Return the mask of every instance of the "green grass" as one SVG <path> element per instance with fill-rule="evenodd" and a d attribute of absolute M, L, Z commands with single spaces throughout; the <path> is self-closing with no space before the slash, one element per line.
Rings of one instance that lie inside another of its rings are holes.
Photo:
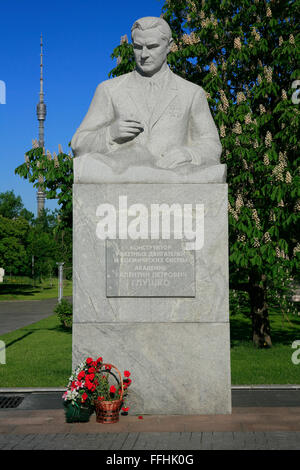
<path fill-rule="evenodd" d="M 46 319 L 8 334 L 2 335 L 0 339 L 6 342 L 6 365 L 0 365 L 0 387 L 65 387 L 71 372 L 71 363 L 72 335 L 61 327 L 56 314 Z M 269 349 L 254 349 L 251 340 L 251 328 L 250 321 L 241 315 L 231 316 L 231 362 L 232 384 L 300 384 L 300 365 L 294 365 L 290 359 L 294 351 L 291 347 L 292 342 L 300 338 L 300 317 L 290 317 L 291 325 L 287 322 L 282 323 L 282 317 L 274 312 L 270 314 L 271 322 L 273 347 Z"/>
<path fill-rule="evenodd" d="M 58 296 L 58 279 L 45 280 L 41 283 L 34 286 L 32 279 L 24 277 L 16 277 L 11 279 L 7 277 L 0 285 L 0 301 L 21 300 L 41 300 L 50 298 L 54 298 Z M 72 281 L 64 280 L 63 283 L 63 296 L 72 296 Z"/>
<path fill-rule="evenodd" d="M 254 348 L 251 339 L 251 321 L 242 315 L 232 315 L 230 323 L 231 337 L 231 373 L 233 385 L 252 384 L 300 384 L 300 364 L 296 365 L 292 363 L 291 357 L 294 351 L 291 346 L 294 340 L 300 340 L 300 316 L 293 316 L 289 317 L 290 323 L 279 314 L 275 312 L 270 312 L 271 336 L 273 344 L 272 348 L 262 349 Z"/>
<path fill-rule="evenodd" d="M 61 327 L 56 315 L 53 315 L 36 323 L 13 332 L 2 335 L 0 339 L 4 341 L 6 346 L 6 364 L 0 364 L 0 387 L 65 387 L 71 372 L 72 340 L 71 332 L 66 331 Z"/>

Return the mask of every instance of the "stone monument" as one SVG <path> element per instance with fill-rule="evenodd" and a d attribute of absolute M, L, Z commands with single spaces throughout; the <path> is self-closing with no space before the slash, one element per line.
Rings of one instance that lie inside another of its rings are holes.
<path fill-rule="evenodd" d="M 204 89 L 174 74 L 168 67 L 166 59 L 172 45 L 172 35 L 169 26 L 162 18 L 146 17 L 135 22 L 132 28 L 132 38 L 136 67 L 134 71 L 99 84 L 86 115 L 71 142 L 74 153 L 74 280 L 73 367 L 88 356 L 102 356 L 122 370 L 131 369 L 133 382 L 129 397 L 132 413 L 157 414 L 223 414 L 231 412 L 231 394 L 228 283 L 228 243 L 226 165 L 220 165 L 221 146 L 218 133 L 209 109 Z"/>

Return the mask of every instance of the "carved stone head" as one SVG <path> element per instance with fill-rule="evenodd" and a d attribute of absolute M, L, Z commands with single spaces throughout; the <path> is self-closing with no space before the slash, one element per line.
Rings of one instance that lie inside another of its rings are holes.
<path fill-rule="evenodd" d="M 131 34 L 137 70 L 143 75 L 152 76 L 161 70 L 161 69 L 166 63 L 168 54 L 173 42 L 171 29 L 168 24 L 163 18 L 157 17 L 145 17 L 136 21 L 133 25 L 131 30 Z"/>

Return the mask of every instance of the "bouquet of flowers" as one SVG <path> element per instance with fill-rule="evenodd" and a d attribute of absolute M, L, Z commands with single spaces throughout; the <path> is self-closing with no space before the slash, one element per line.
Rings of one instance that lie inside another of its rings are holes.
<path fill-rule="evenodd" d="M 122 408 L 123 414 L 128 414 L 129 408 L 125 403 L 128 393 L 128 388 L 132 382 L 130 378 L 131 373 L 127 370 L 124 371 L 124 375 L 123 379 L 119 370 L 111 364 L 104 364 L 104 363 L 95 368 L 95 382 L 96 388 L 93 394 L 94 396 L 94 403 L 96 414 L 96 421 L 102 423 L 116 423 L 119 419 L 119 414 Z M 117 383 L 117 384 L 111 384 L 110 380 L 113 376 Z M 114 374 L 116 370 L 117 375 Z"/>
<path fill-rule="evenodd" d="M 63 397 L 67 422 L 87 422 L 95 409 L 97 421 L 103 423 L 110 423 L 117 422 L 119 418 L 119 414 L 122 408 L 122 414 L 128 414 L 129 408 L 125 403 L 128 393 L 128 387 L 131 385 L 130 372 L 125 369 L 123 378 L 117 368 L 111 364 L 104 364 L 101 356 L 95 361 L 89 356 L 85 362 L 78 365 L 70 377 L 68 385 Z M 112 386 L 110 380 L 113 376 L 116 380 L 117 384 Z M 112 369 L 116 370 L 119 377 L 117 377 Z"/>
<path fill-rule="evenodd" d="M 115 375 L 112 370 L 113 366 L 110 364 L 105 364 L 102 366 L 97 368 L 95 372 L 95 382 L 96 387 L 94 393 L 94 400 L 99 402 L 104 401 L 111 401 L 119 399 L 122 393 L 122 399 L 123 411 L 125 411 L 125 403 L 128 393 L 128 388 L 131 383 L 130 377 L 131 373 L 125 369 L 123 378 L 120 382 Z M 117 381 L 117 386 L 110 384 L 109 380 L 111 376 L 115 377 Z M 126 407 L 126 411 L 127 413 L 130 407 Z"/>
<path fill-rule="evenodd" d="M 66 415 L 66 422 L 84 422 L 88 421 L 90 416 L 94 410 L 94 393 L 96 389 L 95 376 L 95 372 L 96 368 L 100 368 L 102 364 L 102 359 L 100 356 L 95 362 L 90 358 L 76 367 L 71 376 L 66 390 L 62 397 Z"/>

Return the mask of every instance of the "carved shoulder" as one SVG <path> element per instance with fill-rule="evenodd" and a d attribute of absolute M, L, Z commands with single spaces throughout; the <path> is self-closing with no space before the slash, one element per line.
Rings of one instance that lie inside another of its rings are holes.
<path fill-rule="evenodd" d="M 97 89 L 103 89 L 108 92 L 111 92 L 116 89 L 122 86 L 124 86 L 127 81 L 130 77 L 132 73 L 133 72 L 129 72 L 118 77 L 115 77 L 111 79 L 106 80 L 102 82 L 98 85 Z"/>

